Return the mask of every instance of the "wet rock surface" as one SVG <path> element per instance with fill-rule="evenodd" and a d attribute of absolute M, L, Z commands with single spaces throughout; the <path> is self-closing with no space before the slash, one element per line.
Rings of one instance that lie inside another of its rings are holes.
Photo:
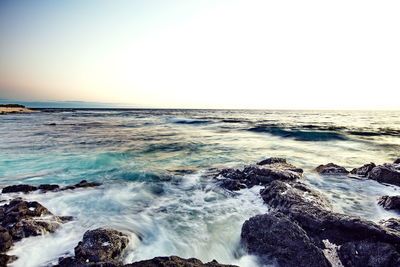
<path fill-rule="evenodd" d="M 362 166 L 361 167 L 352 169 L 353 170 L 349 173 L 363 177 L 367 177 L 368 175 L 375 166 L 376 168 L 376 165 L 375 164 L 371 162 L 372 163 L 365 164 Z"/>
<path fill-rule="evenodd" d="M 374 167 L 369 173 L 367 178 L 375 180 L 381 183 L 386 183 L 396 185 L 400 185 L 400 164 L 391 164 L 386 163 L 386 164 L 381 165 Z"/>
<path fill-rule="evenodd" d="M 329 164 L 321 165 L 320 165 L 314 169 L 316 172 L 322 175 L 346 175 L 350 172 L 343 167 L 332 163 L 327 163 Z"/>
<path fill-rule="evenodd" d="M 400 164 L 400 158 L 398 158 L 392 163 L 396 164 Z"/>
<path fill-rule="evenodd" d="M 330 266 L 321 249 L 316 246 L 310 239 L 302 228 L 282 213 L 273 212 L 269 214 L 258 215 L 247 220 L 242 227 L 241 238 L 245 248 L 249 253 L 260 255 L 268 258 L 277 259 L 279 266 Z"/>
<path fill-rule="evenodd" d="M 380 205 L 385 209 L 388 210 L 396 210 L 400 211 L 400 195 L 396 196 L 383 196 L 379 198 L 378 203 Z"/>
<path fill-rule="evenodd" d="M 74 249 L 75 253 L 74 257 L 61 258 L 57 266 L 122 266 L 121 259 L 122 253 L 130 241 L 127 236 L 121 232 L 111 229 L 98 228 L 94 230 L 90 230 L 85 233 L 82 240 Z"/>
<path fill-rule="evenodd" d="M 379 223 L 385 227 L 389 228 L 393 230 L 399 231 L 400 233 L 400 219 L 396 218 L 388 218 L 390 219 L 382 220 Z"/>
<path fill-rule="evenodd" d="M 43 184 L 38 186 L 38 187 L 30 185 L 24 184 L 7 186 L 2 189 L 2 193 L 27 193 L 39 190 L 42 192 L 55 191 L 67 190 L 71 190 L 79 188 L 83 188 L 100 186 L 101 184 L 102 183 L 93 182 L 89 182 L 85 180 L 83 180 L 78 183 L 73 185 L 62 187 L 56 184 Z"/>
<path fill-rule="evenodd" d="M 168 257 L 156 257 L 152 259 L 148 260 L 145 260 L 137 262 L 130 264 L 124 265 L 124 267 L 235 267 L 235 265 L 229 265 L 221 264 L 216 261 L 215 260 L 207 263 L 204 263 L 199 260 L 194 258 L 186 259 L 181 258 L 176 256 L 172 256 Z"/>

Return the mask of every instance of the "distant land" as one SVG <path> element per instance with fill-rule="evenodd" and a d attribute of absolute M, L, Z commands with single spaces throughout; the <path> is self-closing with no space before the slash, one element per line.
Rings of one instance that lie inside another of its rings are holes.
<path fill-rule="evenodd" d="M 116 103 L 91 102 L 85 101 L 23 101 L 3 99 L 2 101 L 0 98 L 0 105 L 15 103 L 25 106 L 29 108 L 141 108 L 141 106 L 136 105 L 132 104 Z"/>

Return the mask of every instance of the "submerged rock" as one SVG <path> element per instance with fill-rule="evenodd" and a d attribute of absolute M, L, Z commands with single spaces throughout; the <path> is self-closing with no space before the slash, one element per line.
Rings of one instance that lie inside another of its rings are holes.
<path fill-rule="evenodd" d="M 371 242 L 367 240 L 358 241 L 350 242 L 346 243 L 339 247 L 338 254 L 341 261 L 344 266 L 354 266 L 358 267 L 371 266 L 388 266 L 400 266 L 400 255 L 396 249 L 394 245 L 386 243 L 378 242 Z"/>
<path fill-rule="evenodd" d="M 400 195 L 398 196 L 383 196 L 379 198 L 378 203 L 380 205 L 385 209 L 388 210 L 392 210 L 392 209 L 400 211 Z"/>
<path fill-rule="evenodd" d="M 61 190 L 70 190 L 79 188 L 96 187 L 101 185 L 101 183 L 93 182 L 89 182 L 85 180 L 83 180 L 78 183 L 74 185 L 68 186 L 61 188 Z"/>
<path fill-rule="evenodd" d="M 315 171 L 320 174 L 325 175 L 345 175 L 349 173 L 345 168 L 340 166 L 333 163 L 329 163 L 324 165 L 319 165 L 319 166 L 315 168 Z"/>
<path fill-rule="evenodd" d="M 221 264 L 214 260 L 210 262 L 206 263 L 204 263 L 199 260 L 194 258 L 186 259 L 181 258 L 176 256 L 171 256 L 169 257 L 156 257 L 152 259 L 149 260 L 145 260 L 137 262 L 130 264 L 124 265 L 124 267 L 236 267 L 238 266 Z"/>
<path fill-rule="evenodd" d="M 36 191 L 38 189 L 37 187 L 25 184 L 20 184 L 22 185 L 15 185 L 7 186 L 2 189 L 2 193 L 9 193 L 20 192 L 27 193 L 32 191 Z"/>
<path fill-rule="evenodd" d="M 59 185 L 55 184 L 43 184 L 39 186 L 38 189 L 44 191 L 55 191 L 59 189 L 60 188 Z"/>
<path fill-rule="evenodd" d="M 121 232 L 111 229 L 98 228 L 98 229 L 86 231 L 83 238 L 74 249 L 75 253 L 75 257 L 60 258 L 58 266 L 122 266 L 121 259 L 122 253 L 130 241 L 127 236 Z"/>
<path fill-rule="evenodd" d="M 374 167 L 369 173 L 367 178 L 375 180 L 381 183 L 385 183 L 397 185 L 400 185 L 400 164 L 391 164 L 386 163 L 386 164 L 381 165 Z"/>
<path fill-rule="evenodd" d="M 363 177 L 367 177 L 370 172 L 376 165 L 372 162 L 367 164 L 366 164 L 358 168 L 355 168 L 349 173 L 354 174 Z"/>
<path fill-rule="evenodd" d="M 247 220 L 242 226 L 241 239 L 244 246 L 247 252 L 258 255 L 264 258 L 276 259 L 280 266 L 303 266 L 311 267 L 330 266 L 321 249 L 315 246 L 302 228 L 282 213 L 274 212 L 268 214 L 258 215 Z"/>

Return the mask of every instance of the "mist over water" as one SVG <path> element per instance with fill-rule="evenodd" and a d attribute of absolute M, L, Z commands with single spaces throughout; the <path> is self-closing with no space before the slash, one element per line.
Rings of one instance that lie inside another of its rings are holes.
<path fill-rule="evenodd" d="M 56 215 L 71 215 L 76 219 L 64 225 L 54 234 L 28 238 L 16 243 L 10 253 L 20 257 L 12 266 L 37 266 L 57 261 L 58 257 L 72 252 L 86 230 L 98 227 L 111 227 L 131 234 L 130 244 L 125 256 L 125 263 L 161 256 L 172 255 L 198 258 L 203 261 L 217 260 L 221 263 L 256 266 L 256 259 L 244 253 L 240 246 L 240 230 L 244 221 L 254 215 L 264 213 L 269 209 L 258 195 L 259 187 L 245 189 L 233 194 L 216 186 L 206 174 L 208 168 L 239 167 L 272 156 L 285 157 L 291 163 L 305 170 L 305 182 L 324 193 L 332 203 L 336 211 L 359 216 L 376 221 L 394 216 L 376 205 L 376 198 L 385 194 L 400 194 L 395 186 L 382 185 L 374 181 L 331 176 L 323 178 L 310 170 L 319 165 L 332 162 L 350 169 L 372 161 L 378 164 L 390 162 L 400 154 L 400 111 L 289 111 L 241 110 L 54 110 L 25 114 L 11 114 L 0 117 L 0 185 L 26 183 L 34 185 L 46 183 L 69 185 L 84 179 L 103 183 L 102 187 L 44 194 L 32 193 L 22 197 L 40 202 Z M 1 199 L 9 199 L 10 195 L 1 195 Z"/>

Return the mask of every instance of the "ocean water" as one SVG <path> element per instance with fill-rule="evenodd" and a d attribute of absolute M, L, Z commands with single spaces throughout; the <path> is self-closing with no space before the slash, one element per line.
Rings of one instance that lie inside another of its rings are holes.
<path fill-rule="evenodd" d="M 359 216 L 375 221 L 397 215 L 377 207 L 375 199 L 384 194 L 399 194 L 399 188 L 367 180 L 332 176 L 322 177 L 312 172 L 317 165 L 333 162 L 350 169 L 369 162 L 379 164 L 392 161 L 400 155 L 400 111 L 282 111 L 260 110 L 120 110 L 44 110 L 28 114 L 11 114 L 0 117 L 0 185 L 26 183 L 34 185 L 45 183 L 72 184 L 84 179 L 104 183 L 100 187 L 44 194 L 34 193 L 22 196 L 27 199 L 39 201 L 56 215 L 72 215 L 76 220 L 65 224 L 54 234 L 28 238 L 17 243 L 9 253 L 20 257 L 11 266 L 39 266 L 56 262 L 59 257 L 72 252 L 86 230 L 98 227 L 111 227 L 130 234 L 131 242 L 124 256 L 126 263 L 166 255 L 198 258 L 203 261 L 213 260 L 243 266 L 257 266 L 257 259 L 243 252 L 240 246 L 240 230 L 244 221 L 257 214 L 265 213 L 268 209 L 259 196 L 260 186 L 232 193 L 219 188 L 205 174 L 209 168 L 238 167 L 272 156 L 285 157 L 288 161 L 305 170 L 304 182 L 311 185 L 329 198 L 336 211 Z M 1 195 L 1 200 L 22 195 Z"/>

